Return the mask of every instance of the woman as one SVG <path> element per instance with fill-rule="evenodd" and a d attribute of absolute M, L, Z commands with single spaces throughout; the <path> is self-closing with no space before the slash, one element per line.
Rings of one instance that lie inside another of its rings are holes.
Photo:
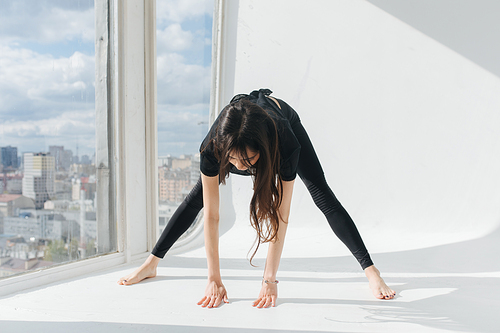
<path fill-rule="evenodd" d="M 315 203 L 324 214 L 332 229 L 358 260 L 367 277 L 374 296 L 381 299 L 392 299 L 396 293 L 385 284 L 374 265 L 352 220 L 335 196 L 326 182 L 322 168 L 306 132 L 296 112 L 287 103 L 269 96 L 272 92 L 266 88 L 246 95 L 238 95 L 223 109 L 200 148 L 200 162 L 201 178 L 171 218 L 151 254 L 143 265 L 131 274 L 120 279 L 118 283 L 124 285 L 134 284 L 146 278 L 156 276 L 156 268 L 159 262 L 174 243 L 190 226 L 200 210 L 204 207 L 204 230 L 208 269 L 208 283 L 204 297 L 197 303 L 204 307 L 217 307 L 223 302 L 228 303 L 227 294 L 220 275 L 218 247 L 219 205 L 219 185 L 231 173 L 254 176 L 254 193 L 250 205 L 251 224 L 256 229 L 258 242 L 253 257 L 261 243 L 270 242 L 260 294 L 252 306 L 261 307 L 275 306 L 277 297 L 277 282 L 276 277 L 285 237 L 295 177 L 297 173 L 311 194 Z"/>

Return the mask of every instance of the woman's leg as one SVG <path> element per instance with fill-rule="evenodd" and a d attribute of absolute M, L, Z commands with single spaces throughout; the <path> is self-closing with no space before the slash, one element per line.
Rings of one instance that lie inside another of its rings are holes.
<path fill-rule="evenodd" d="M 155 246 L 152 253 L 140 267 L 132 273 L 119 279 L 118 284 L 128 285 L 140 282 L 144 279 L 156 276 L 156 269 L 160 259 L 164 257 L 167 252 L 182 234 L 191 226 L 203 205 L 201 176 L 197 183 L 185 199 L 179 206 L 167 224 Z"/>
<path fill-rule="evenodd" d="M 203 206 L 202 183 L 200 177 L 197 183 L 177 209 L 167 224 L 151 253 L 157 257 L 163 258 L 167 252 L 177 240 L 192 224 Z"/>
<path fill-rule="evenodd" d="M 327 183 L 321 165 L 310 140 L 302 124 L 298 121 L 292 127 L 293 131 L 301 145 L 301 150 L 298 165 L 298 174 L 303 181 L 317 206 L 325 215 L 331 228 L 339 238 L 349 249 L 360 264 L 364 271 L 369 281 L 369 285 L 375 297 L 382 299 L 390 299 L 394 297 L 395 292 L 385 284 L 384 280 L 380 277 L 380 273 L 373 263 L 357 229 L 353 221 L 347 212 L 337 199 Z"/>
<path fill-rule="evenodd" d="M 300 155 L 298 165 L 298 174 L 306 186 L 318 208 L 322 211 L 332 229 L 338 237 L 348 248 L 364 269 L 374 264 L 373 263 L 357 229 L 352 219 L 331 190 L 326 181 L 323 170 L 310 140 L 304 128 L 299 121 L 293 126 L 293 130 L 301 146 Z"/>

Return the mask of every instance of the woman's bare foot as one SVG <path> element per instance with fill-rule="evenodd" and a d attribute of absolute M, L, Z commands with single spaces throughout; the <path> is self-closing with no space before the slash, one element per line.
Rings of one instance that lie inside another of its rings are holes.
<path fill-rule="evenodd" d="M 373 265 L 365 268 L 365 273 L 369 281 L 369 286 L 374 296 L 379 299 L 393 299 L 396 293 L 391 288 L 387 286 L 383 279 L 381 278 L 379 270 Z"/>
<path fill-rule="evenodd" d="M 131 285 L 139 282 L 147 278 L 151 278 L 156 276 L 156 271 L 158 263 L 161 259 L 151 254 L 141 266 L 136 270 L 132 273 L 121 278 L 116 282 L 120 285 Z"/>

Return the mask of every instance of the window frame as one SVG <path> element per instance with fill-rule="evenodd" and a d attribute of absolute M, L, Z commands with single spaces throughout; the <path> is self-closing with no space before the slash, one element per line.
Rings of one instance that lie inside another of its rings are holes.
<path fill-rule="evenodd" d="M 96 48 L 96 159 L 97 195 L 101 199 L 97 201 L 98 233 L 98 248 L 107 251 L 113 250 L 113 245 L 108 241 L 112 236 L 116 241 L 116 251 L 80 260 L 0 279 L 0 296 L 80 276 L 147 257 L 156 241 L 157 197 L 157 185 L 156 72 L 156 2 L 148 0 L 95 0 Z"/>
<path fill-rule="evenodd" d="M 98 235 L 102 235 L 98 241 L 98 249 L 109 250 L 113 247 L 105 239 L 116 238 L 116 251 L 84 259 L 0 279 L 0 297 L 21 291 L 93 273 L 146 258 L 155 245 L 157 238 L 158 198 L 157 104 L 156 65 L 156 0 L 95 0 L 96 46 L 96 157 L 97 197 L 102 199 L 97 200 Z M 223 15 L 226 5 L 226 0 L 214 0 L 212 51 L 212 73 L 210 99 L 210 125 L 215 119 L 219 110 L 222 88 L 219 80 L 223 71 L 223 42 L 225 34 L 223 30 Z"/>

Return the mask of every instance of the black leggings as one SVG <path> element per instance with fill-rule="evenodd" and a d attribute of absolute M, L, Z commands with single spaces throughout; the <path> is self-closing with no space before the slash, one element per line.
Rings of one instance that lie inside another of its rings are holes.
<path fill-rule="evenodd" d="M 323 170 L 309 138 L 305 130 L 300 121 L 296 121 L 291 127 L 301 146 L 300 155 L 298 165 L 298 174 L 306 186 L 318 208 L 321 210 L 327 219 L 330 226 L 339 239 L 346 245 L 360 264 L 363 269 L 373 265 L 371 258 L 352 219 L 331 190 L 326 181 Z M 203 206 L 202 188 L 201 177 L 195 186 L 178 208 L 166 226 L 152 252 L 156 257 L 163 258 L 167 252 L 175 242 L 191 225 L 194 221 L 197 215 Z"/>

